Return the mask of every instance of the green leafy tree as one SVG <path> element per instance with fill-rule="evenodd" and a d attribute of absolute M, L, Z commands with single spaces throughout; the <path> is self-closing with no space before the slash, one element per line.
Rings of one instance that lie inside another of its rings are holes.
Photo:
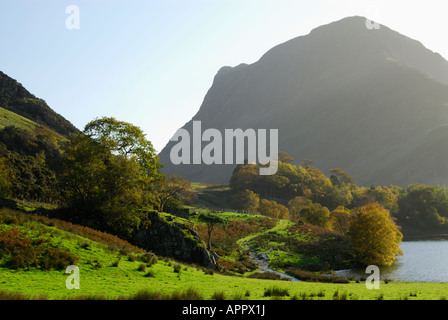
<path fill-rule="evenodd" d="M 161 176 L 155 182 L 152 186 L 151 190 L 156 198 L 156 204 L 158 211 L 162 212 L 165 208 L 167 203 L 171 202 L 171 203 L 175 202 L 177 207 L 183 204 L 190 204 L 196 199 L 196 195 L 191 187 L 189 181 L 176 176 L 167 177 L 165 176 Z"/>
<path fill-rule="evenodd" d="M 351 214 L 350 210 L 349 210 L 342 206 L 340 206 L 330 212 L 330 228 L 335 231 L 339 232 L 340 234 L 344 235 L 348 234 L 350 225 Z"/>
<path fill-rule="evenodd" d="M 84 134 L 95 140 L 103 145 L 107 146 L 112 153 L 123 156 L 127 159 L 134 159 L 140 164 L 145 174 L 152 178 L 156 178 L 160 173 L 160 169 L 161 165 L 155 150 L 151 142 L 147 140 L 145 135 L 139 127 L 123 121 L 119 121 L 112 117 L 105 117 L 91 121 L 84 127 Z"/>
<path fill-rule="evenodd" d="M 14 173 L 7 159 L 8 158 L 0 158 L 0 197 L 9 197 L 11 194 L 12 181 L 16 180 L 15 179 Z"/>
<path fill-rule="evenodd" d="M 324 207 L 318 203 L 313 203 L 308 200 L 308 204 L 301 210 L 299 215 L 301 219 L 305 222 L 325 228 L 329 228 L 329 223 L 330 213 L 328 208 Z"/>
<path fill-rule="evenodd" d="M 431 228 L 443 226 L 446 222 L 446 217 L 448 217 L 448 193 L 444 187 L 440 187 L 423 185 L 410 185 L 399 199 L 398 202 L 398 217 L 400 221 L 409 224 L 422 228 Z"/>
<path fill-rule="evenodd" d="M 338 185 L 342 183 L 351 184 L 353 183 L 353 178 L 348 174 L 341 169 L 337 168 L 335 169 L 329 169 L 329 171 L 331 174 L 330 179 L 333 183 L 334 185 Z"/>
<path fill-rule="evenodd" d="M 136 229 L 144 223 L 145 216 L 143 208 L 152 209 L 153 196 L 149 191 L 149 187 L 153 179 L 147 172 L 143 173 L 141 163 L 135 158 L 120 154 L 113 154 L 110 142 L 103 140 L 95 140 L 83 134 L 73 136 L 63 147 L 64 151 L 61 161 L 62 173 L 60 177 L 60 182 L 66 204 L 72 214 L 72 218 L 91 221 L 97 228 L 104 229 L 126 238 Z"/>
<path fill-rule="evenodd" d="M 51 202 L 59 199 L 59 194 L 57 188 L 57 181 L 55 173 L 47 167 L 45 154 L 43 151 L 35 156 L 23 156 L 14 152 L 10 152 L 8 155 L 7 160 L 3 160 L 9 165 L 8 173 L 11 174 L 9 184 L 10 193 L 16 198 L 46 202 Z"/>
<path fill-rule="evenodd" d="M 396 189 L 392 188 L 378 186 L 376 187 L 372 187 L 367 190 L 367 194 L 373 198 L 377 202 L 383 206 L 390 212 L 393 217 L 398 211 L 398 195 Z"/>
<path fill-rule="evenodd" d="M 334 185 L 330 188 L 329 188 L 324 197 L 323 203 L 331 210 L 336 208 L 339 206 L 349 207 L 353 200 L 352 187 L 353 185 L 348 184 L 344 183 L 341 183 Z"/>
<path fill-rule="evenodd" d="M 288 205 L 291 217 L 295 221 L 299 221 L 323 227 L 325 228 L 329 227 L 329 223 L 330 213 L 328 209 L 317 203 L 313 203 L 310 199 L 307 199 L 303 197 L 296 197 L 289 201 Z"/>
<path fill-rule="evenodd" d="M 244 165 L 238 165 L 235 169 L 230 179 L 229 185 L 232 190 L 236 191 L 240 191 L 248 189 L 255 190 L 258 177 L 258 169 L 256 165 L 248 164 Z"/>
<path fill-rule="evenodd" d="M 264 215 L 281 219 L 289 219 L 289 210 L 287 207 L 280 204 L 275 201 L 272 200 L 262 199 L 259 205 L 259 209 L 260 213 Z"/>
<path fill-rule="evenodd" d="M 211 243 L 212 233 L 214 229 L 215 226 L 219 225 L 223 225 L 227 224 L 227 220 L 217 215 L 212 215 L 214 214 L 206 213 L 208 214 L 203 214 L 199 215 L 198 219 L 201 221 L 205 222 L 207 226 L 208 237 L 207 244 L 207 249 L 211 251 Z"/>
<path fill-rule="evenodd" d="M 290 163 L 294 161 L 294 158 L 288 155 L 287 152 L 283 151 L 279 151 L 278 154 L 278 161 L 282 162 L 283 163 Z"/>
<path fill-rule="evenodd" d="M 312 200 L 306 199 L 307 198 L 301 196 L 297 196 L 292 199 L 288 202 L 288 206 L 290 214 L 291 219 L 294 221 L 300 221 L 302 217 L 300 213 L 302 209 L 303 209 L 307 206 L 308 206 L 311 201 Z"/>
<path fill-rule="evenodd" d="M 259 207 L 260 199 L 258 195 L 254 192 L 250 190 L 246 189 L 246 190 L 241 191 L 232 196 L 232 201 L 235 206 L 239 209 L 246 210 L 246 211 L 255 212 L 257 211 Z"/>
<path fill-rule="evenodd" d="M 74 135 L 71 140 L 64 144 L 63 148 L 64 152 L 61 161 L 62 173 L 60 176 L 60 182 L 66 204 L 71 208 L 77 211 L 81 214 L 87 214 L 87 212 L 97 209 L 107 198 L 111 199 L 111 195 L 106 195 L 106 181 L 107 177 L 110 173 L 110 167 L 107 166 L 112 162 L 112 156 L 109 149 L 105 146 L 97 142 L 82 134 Z"/>

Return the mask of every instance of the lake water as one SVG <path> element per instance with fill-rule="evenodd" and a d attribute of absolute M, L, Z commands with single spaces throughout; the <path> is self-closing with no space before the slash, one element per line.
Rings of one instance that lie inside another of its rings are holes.
<path fill-rule="evenodd" d="M 394 265 L 390 267 L 380 268 L 380 278 L 398 281 L 438 282 L 448 282 L 448 241 L 444 240 L 442 241 L 406 241 L 401 243 L 400 247 L 404 253 Z M 367 278 L 370 274 L 365 273 L 365 269 L 361 270 L 350 269 L 337 271 L 337 275 L 346 276 L 351 276 Z"/>

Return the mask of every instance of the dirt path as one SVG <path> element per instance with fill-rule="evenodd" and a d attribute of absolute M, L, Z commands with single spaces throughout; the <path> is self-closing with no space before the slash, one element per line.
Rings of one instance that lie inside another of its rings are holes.
<path fill-rule="evenodd" d="M 261 233 L 253 234 L 242 239 L 238 240 L 238 243 L 243 250 L 249 250 L 250 256 L 250 260 L 254 262 L 259 266 L 259 270 L 276 274 L 284 278 L 286 278 L 292 281 L 300 282 L 300 280 L 281 272 L 269 268 L 269 258 L 267 254 L 269 252 L 273 249 L 272 248 L 265 252 L 259 252 L 249 245 L 247 242 L 259 236 L 267 233 L 272 231 L 276 231 L 284 229 L 289 226 L 291 222 L 283 219 L 278 221 L 278 223 L 272 228 L 268 230 Z"/>

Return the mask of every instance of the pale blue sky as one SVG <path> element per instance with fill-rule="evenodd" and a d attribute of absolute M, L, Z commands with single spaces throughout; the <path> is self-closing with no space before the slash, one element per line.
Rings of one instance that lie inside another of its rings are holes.
<path fill-rule="evenodd" d="M 430 49 L 448 57 L 447 27 L 445 1 L 340 1 L 332 0 L 310 1 L 275 0 L 91 0 L 0 0 L 0 70 L 22 83 L 30 92 L 43 99 L 57 112 L 64 116 L 81 130 L 87 122 L 97 117 L 111 116 L 140 126 L 159 152 L 172 135 L 196 113 L 219 68 L 257 61 L 269 48 L 295 37 L 307 34 L 315 27 L 349 16 L 358 15 L 367 16 L 421 42 Z M 68 15 L 65 11 L 68 5 L 77 5 L 80 11 L 80 30 L 68 30 L 65 25 Z"/>

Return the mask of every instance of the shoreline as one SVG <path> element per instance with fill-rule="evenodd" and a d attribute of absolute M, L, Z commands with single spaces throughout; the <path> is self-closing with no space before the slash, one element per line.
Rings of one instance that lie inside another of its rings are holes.
<path fill-rule="evenodd" d="M 448 234 L 446 233 L 441 233 L 439 234 L 421 234 L 407 235 L 403 235 L 403 237 L 402 242 L 421 241 L 444 241 L 448 240 Z"/>

